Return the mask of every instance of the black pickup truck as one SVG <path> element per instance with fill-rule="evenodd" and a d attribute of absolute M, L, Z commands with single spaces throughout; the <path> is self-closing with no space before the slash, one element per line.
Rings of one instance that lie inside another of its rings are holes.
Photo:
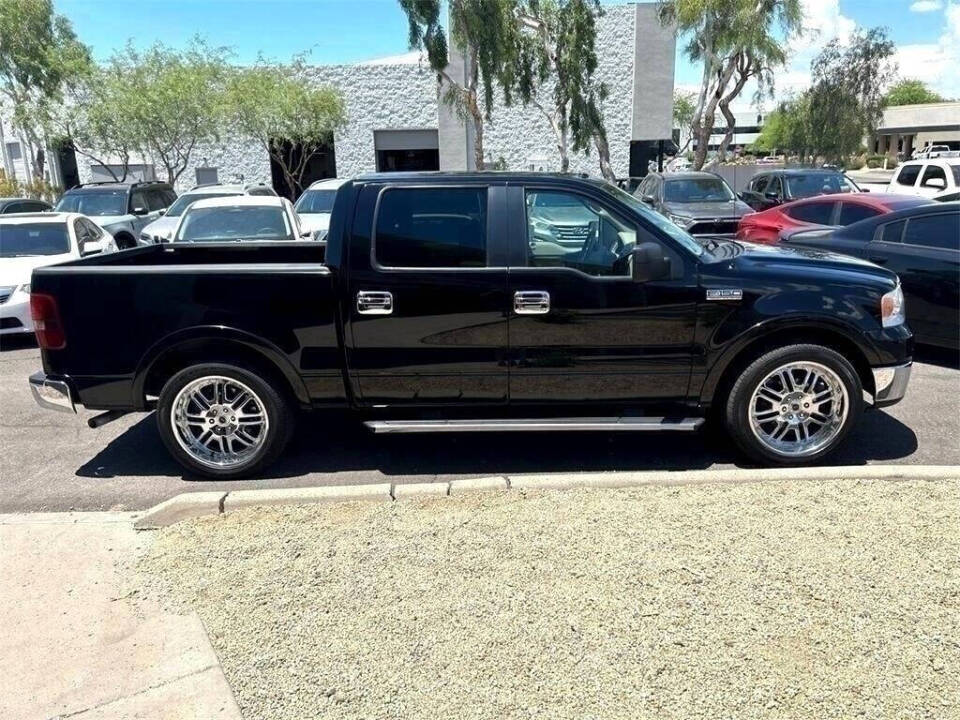
<path fill-rule="evenodd" d="M 161 436 L 171 453 L 189 470 L 218 478 L 256 474 L 283 451 L 299 411 L 349 407 L 374 433 L 477 431 L 694 431 L 713 414 L 738 447 L 763 464 L 815 463 L 841 443 L 868 401 L 881 407 L 901 400 L 909 380 L 913 339 L 903 320 L 902 294 L 895 274 L 863 261 L 814 250 L 751 246 L 724 239 L 693 238 L 628 194 L 604 182 L 543 174 L 411 174 L 368 175 L 342 185 L 335 200 L 327 243 L 221 243 L 153 246 L 37 269 L 32 278 L 32 307 L 45 370 L 29 378 L 36 398 L 42 405 L 74 412 L 77 404 L 106 411 L 89 422 L 95 426 L 127 412 L 155 409 Z"/>

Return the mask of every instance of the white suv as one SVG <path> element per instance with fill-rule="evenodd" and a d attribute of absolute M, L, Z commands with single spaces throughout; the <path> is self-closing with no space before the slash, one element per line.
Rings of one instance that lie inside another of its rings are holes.
<path fill-rule="evenodd" d="M 935 159 L 917 160 L 906 162 L 898 166 L 887 188 L 887 192 L 893 193 L 933 197 L 945 192 L 957 190 L 960 186 L 960 158 L 939 158 Z"/>
<path fill-rule="evenodd" d="M 180 218 L 171 236 L 173 243 L 229 242 L 296 241 L 306 239 L 292 205 L 286 198 L 270 197 L 233 196 L 199 200 L 190 205 Z"/>
<path fill-rule="evenodd" d="M 195 202 L 204 199 L 244 195 L 255 196 L 277 196 L 276 192 L 270 187 L 263 184 L 217 184 L 197 185 L 180 196 L 166 211 L 164 215 L 148 225 L 141 231 L 138 241 L 140 245 L 150 245 L 169 241 L 180 217 L 187 208 Z"/>

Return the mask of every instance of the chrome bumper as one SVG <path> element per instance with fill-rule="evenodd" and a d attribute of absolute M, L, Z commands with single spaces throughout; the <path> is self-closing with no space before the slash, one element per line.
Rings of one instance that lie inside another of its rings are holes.
<path fill-rule="evenodd" d="M 35 401 L 43 408 L 76 414 L 76 409 L 69 384 L 63 380 L 51 379 L 42 372 L 37 372 L 30 376 L 29 383 Z"/>
<path fill-rule="evenodd" d="M 907 363 L 903 365 L 872 369 L 875 390 L 874 399 L 874 405 L 882 407 L 897 403 L 905 396 L 912 369 L 912 363 Z"/>

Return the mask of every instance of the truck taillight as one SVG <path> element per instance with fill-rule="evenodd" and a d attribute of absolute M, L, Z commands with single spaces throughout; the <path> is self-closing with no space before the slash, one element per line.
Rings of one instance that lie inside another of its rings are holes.
<path fill-rule="evenodd" d="M 34 328 L 38 343 L 41 349 L 55 350 L 64 348 L 67 343 L 56 300 L 53 296 L 41 293 L 31 293 L 30 300 L 31 316 L 34 324 Z"/>

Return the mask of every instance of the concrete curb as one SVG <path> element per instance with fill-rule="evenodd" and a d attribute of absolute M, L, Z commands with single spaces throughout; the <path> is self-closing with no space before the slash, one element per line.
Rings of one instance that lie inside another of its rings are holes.
<path fill-rule="evenodd" d="M 223 514 L 246 507 L 360 501 L 391 501 L 412 498 L 453 496 L 471 492 L 492 492 L 514 490 L 554 490 L 588 488 L 617 488 L 722 484 L 741 484 L 757 482 L 879 479 L 884 480 L 929 480 L 960 479 L 960 466 L 920 466 L 868 465 L 829 467 L 765 469 L 742 469 L 539 474 L 486 477 L 430 483 L 393 484 L 389 483 L 295 488 L 186 493 L 178 495 L 146 511 L 134 524 L 135 529 L 154 529 L 171 525 L 182 520 L 202 516 Z"/>

